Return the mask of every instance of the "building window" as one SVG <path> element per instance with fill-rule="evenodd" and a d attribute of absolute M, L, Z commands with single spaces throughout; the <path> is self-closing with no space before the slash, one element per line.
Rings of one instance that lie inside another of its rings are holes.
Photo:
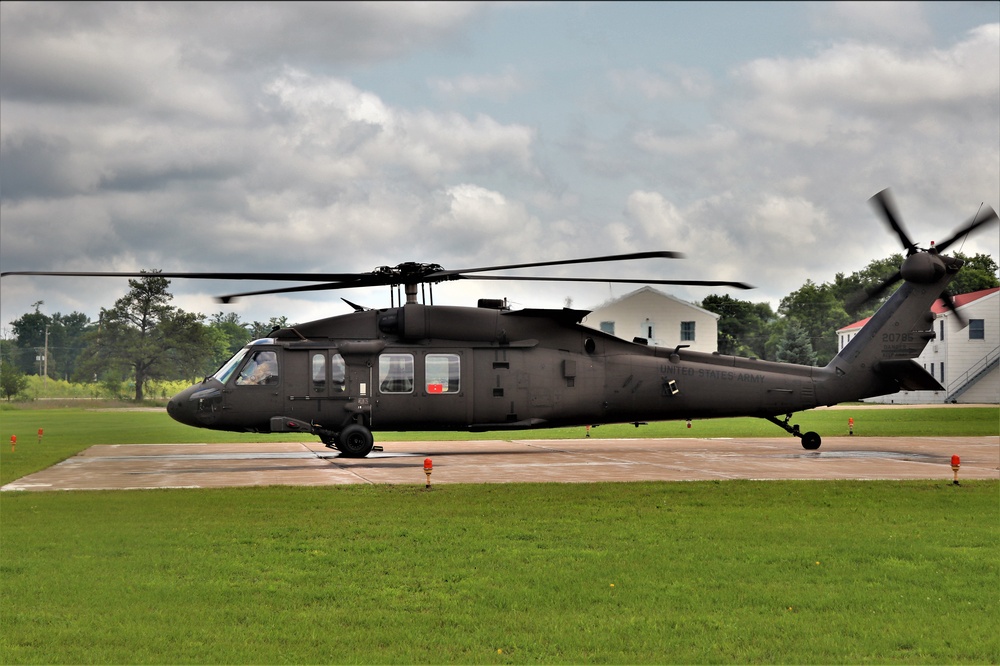
<path fill-rule="evenodd" d="M 939 327 L 940 329 L 939 337 L 939 341 L 943 342 L 945 337 L 945 322 L 943 318 L 941 318 Z"/>
<path fill-rule="evenodd" d="M 941 384 L 943 385 L 945 382 L 945 366 L 944 362 L 941 362 L 940 364 Z"/>
<path fill-rule="evenodd" d="M 616 334 L 615 333 L 615 321 L 601 321 L 599 328 L 602 332 L 612 335 Z"/>
<path fill-rule="evenodd" d="M 686 322 L 681 322 L 680 339 L 682 341 L 695 341 L 695 321 L 684 321 Z"/>
<path fill-rule="evenodd" d="M 969 340 L 985 340 L 985 319 L 969 319 Z"/>

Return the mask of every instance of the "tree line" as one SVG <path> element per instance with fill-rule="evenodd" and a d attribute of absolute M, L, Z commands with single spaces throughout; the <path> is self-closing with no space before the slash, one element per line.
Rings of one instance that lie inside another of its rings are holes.
<path fill-rule="evenodd" d="M 152 271 L 142 278 L 129 280 L 130 291 L 108 308 L 102 308 L 96 321 L 81 313 L 47 315 L 41 312 L 42 301 L 33 304 L 34 310 L 11 322 L 14 339 L 0 341 L 0 390 L 8 399 L 25 388 L 24 375 L 35 374 L 75 382 L 100 383 L 113 394 L 122 394 L 121 387 L 128 386 L 136 401 L 143 400 L 146 387 L 151 380 L 196 380 L 212 373 L 249 341 L 266 336 L 275 328 L 287 325 L 287 317 L 273 317 L 267 322 L 242 322 L 236 313 L 218 313 L 210 317 L 197 313 L 190 313 L 170 304 L 169 281 Z"/>
<path fill-rule="evenodd" d="M 149 381 L 187 379 L 193 381 L 210 374 L 249 341 L 266 336 L 276 327 L 287 326 L 287 317 L 273 317 L 267 322 L 242 322 L 236 313 L 217 313 L 209 317 L 172 306 L 168 280 L 151 271 L 142 278 L 129 280 L 130 291 L 108 308 L 102 308 L 96 322 L 81 312 L 47 315 L 41 312 L 42 300 L 32 305 L 36 309 L 11 322 L 14 339 L 0 341 L 0 390 L 8 399 L 23 389 L 24 375 L 35 374 L 77 382 L 100 383 L 116 394 L 126 384 L 139 402 Z M 838 273 L 832 282 L 817 284 L 810 281 L 781 300 L 777 312 L 767 303 L 738 300 L 726 295 L 709 295 L 698 306 L 720 315 L 718 326 L 718 352 L 725 354 L 823 366 L 837 354 L 837 329 L 871 315 L 891 294 L 867 303 L 858 297 L 895 273 L 903 262 L 902 254 L 893 254 L 849 275 Z M 948 289 L 954 295 L 1000 286 L 997 262 L 988 255 L 966 256 L 955 253 L 967 263 Z"/>

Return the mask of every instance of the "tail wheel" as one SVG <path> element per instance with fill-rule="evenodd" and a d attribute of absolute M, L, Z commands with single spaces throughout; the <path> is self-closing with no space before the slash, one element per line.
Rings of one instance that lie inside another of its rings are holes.
<path fill-rule="evenodd" d="M 364 426 L 356 423 L 347 426 L 341 431 L 337 439 L 337 447 L 340 451 L 342 457 L 351 458 L 362 458 L 367 456 L 374 448 L 374 441 L 373 436 L 370 430 Z"/>
<path fill-rule="evenodd" d="M 817 432 L 810 431 L 802 435 L 801 442 L 804 449 L 809 450 L 815 450 L 819 448 L 821 444 L 821 437 Z"/>

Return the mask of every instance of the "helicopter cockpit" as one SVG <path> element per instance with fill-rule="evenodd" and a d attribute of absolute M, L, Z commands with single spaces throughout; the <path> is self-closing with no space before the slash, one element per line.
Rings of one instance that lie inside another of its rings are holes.
<path fill-rule="evenodd" d="M 215 372 L 212 376 L 223 384 L 226 384 L 249 353 L 252 359 L 244 368 L 235 382 L 240 385 L 259 383 L 251 380 L 254 371 L 268 361 L 273 363 L 273 378 L 276 383 L 278 375 L 276 354 L 272 351 L 253 351 L 252 348 L 259 345 L 271 345 L 276 341 L 272 338 L 261 338 L 251 342 L 241 349 Z M 267 368 L 261 367 L 261 375 Z"/>

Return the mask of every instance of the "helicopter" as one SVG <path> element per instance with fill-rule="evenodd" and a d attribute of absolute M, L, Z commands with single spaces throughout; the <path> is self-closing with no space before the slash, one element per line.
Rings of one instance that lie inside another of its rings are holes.
<path fill-rule="evenodd" d="M 406 301 L 393 295 L 390 308 L 370 309 L 345 300 L 354 312 L 271 330 L 268 337 L 251 341 L 210 376 L 172 397 L 166 408 L 172 419 L 191 426 L 233 432 L 298 433 L 314 435 L 344 458 L 362 458 L 375 451 L 375 431 L 495 431 L 658 421 L 748 416 L 764 418 L 800 440 L 805 450 L 819 449 L 822 436 L 790 423 L 794 412 L 908 390 L 940 390 L 944 387 L 913 360 L 935 336 L 931 307 L 962 267 L 962 260 L 942 254 L 955 241 L 999 217 L 987 206 L 945 241 L 923 250 L 911 241 L 887 189 L 869 199 L 907 251 L 899 270 L 863 296 L 873 300 L 903 282 L 868 322 L 824 368 L 693 351 L 684 346 L 658 347 L 641 338 L 628 341 L 581 324 L 590 311 L 574 309 L 510 309 L 505 300 L 481 299 L 476 307 L 433 305 L 433 284 L 453 280 L 530 280 L 716 286 L 749 289 L 741 282 L 482 275 L 491 271 L 658 258 L 680 258 L 680 253 L 663 251 L 451 270 L 432 264 L 410 262 L 365 273 L 155 273 L 161 277 L 316 282 L 222 296 L 220 302 L 256 295 L 383 286 L 404 290 Z M 104 276 L 141 277 L 149 273 L 5 272 L 9 275 Z"/>

